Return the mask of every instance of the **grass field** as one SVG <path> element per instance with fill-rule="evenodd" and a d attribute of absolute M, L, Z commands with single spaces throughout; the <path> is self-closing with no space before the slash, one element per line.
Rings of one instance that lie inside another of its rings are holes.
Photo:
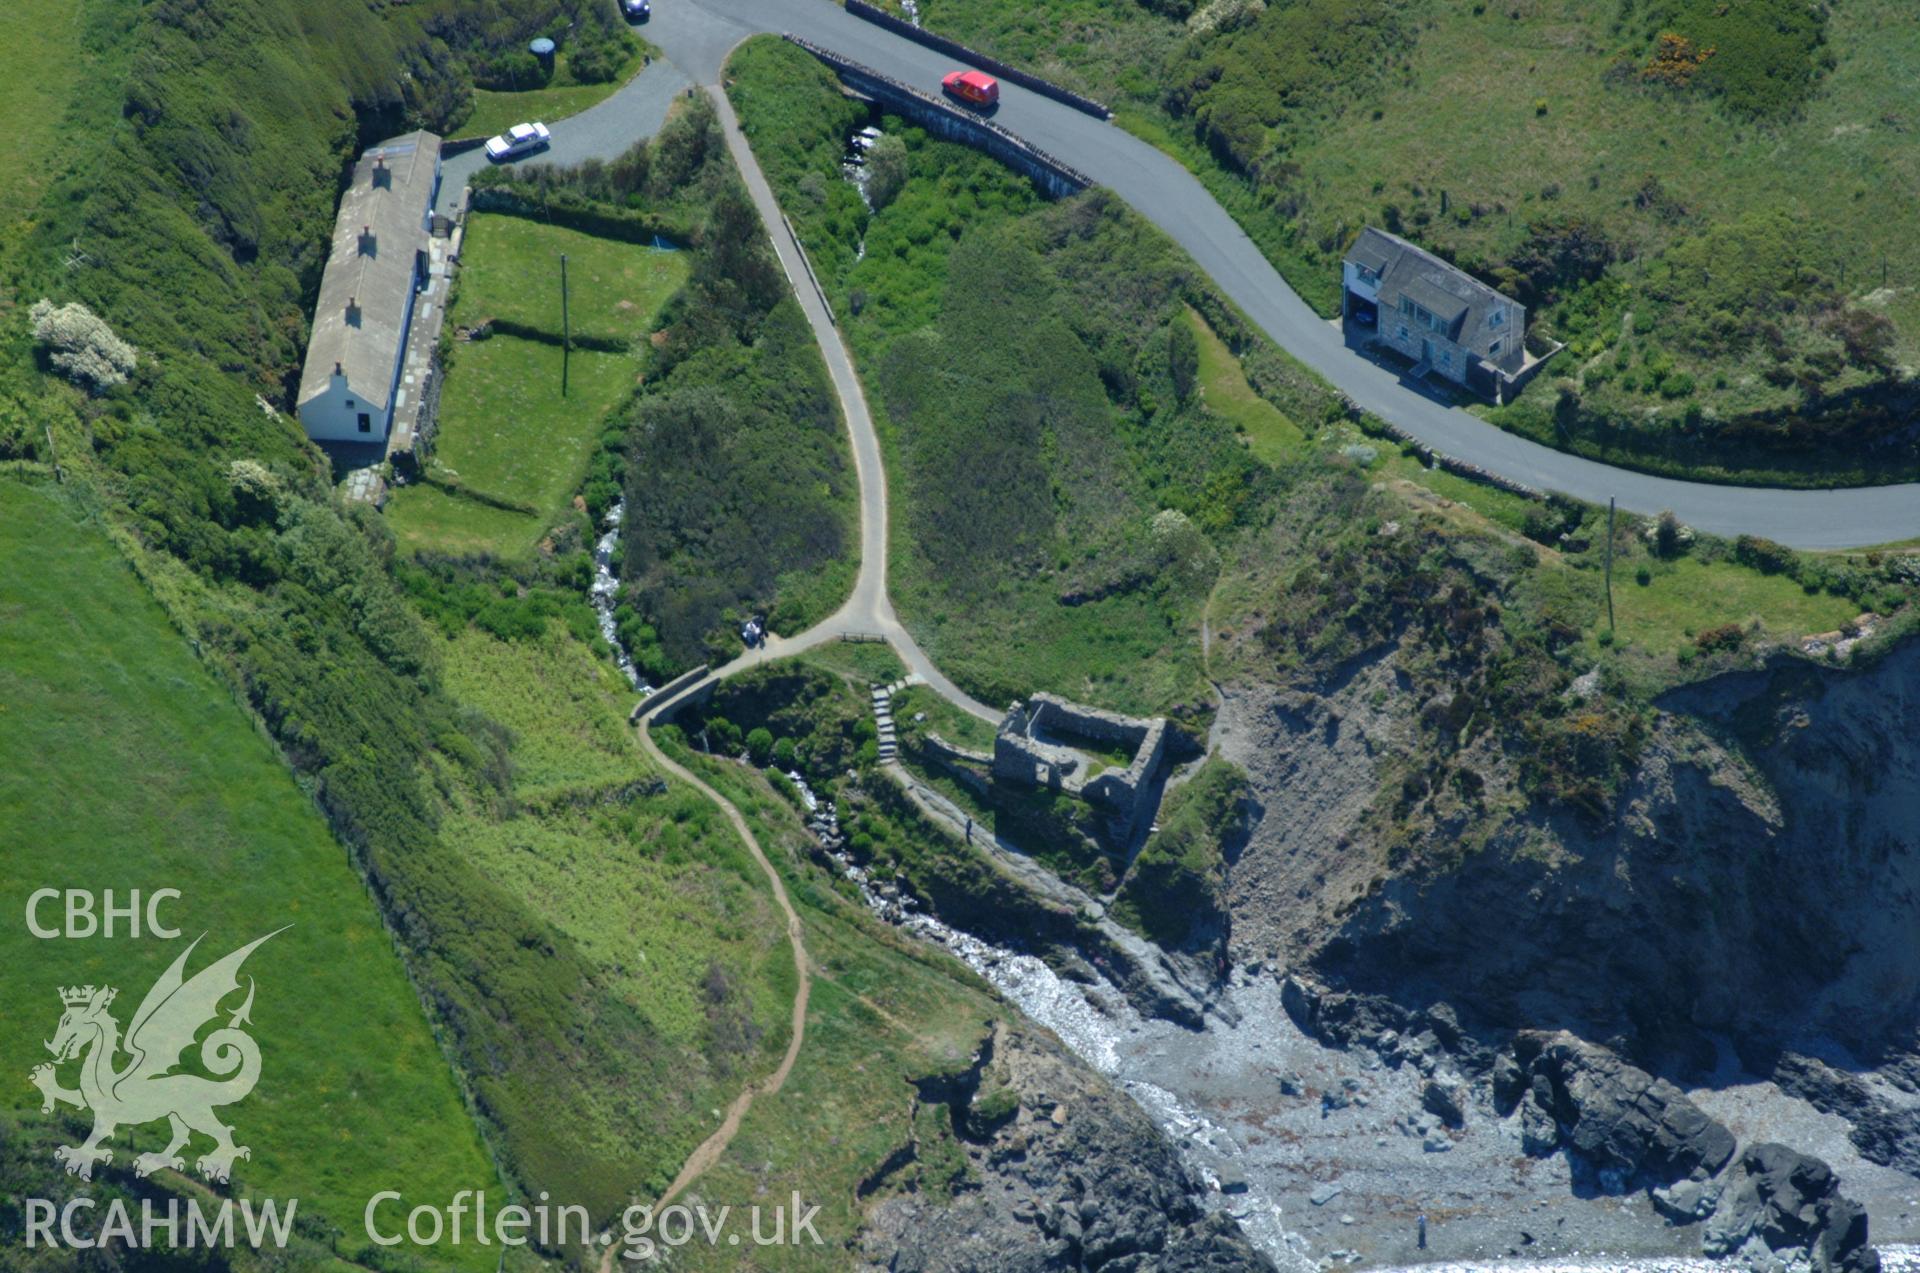
<path fill-rule="evenodd" d="M 513 555 L 523 552 L 546 527 L 527 513 L 493 507 L 430 485 L 414 485 L 396 492 L 384 511 L 402 547 L 414 551 L 424 549 L 464 555 L 487 553 Z"/>
<path fill-rule="evenodd" d="M 570 322 L 575 335 L 637 341 L 649 334 L 662 307 L 685 281 L 690 264 L 687 252 L 642 247 L 520 217 L 475 213 L 467 219 L 453 320 L 470 326 L 491 318 L 509 319 L 559 337 L 563 330 L 558 256 L 567 254 Z"/>
<path fill-rule="evenodd" d="M 560 346 L 497 334 L 456 345 L 442 392 L 440 428 L 433 455 L 435 481 L 465 491 L 480 492 L 497 503 L 472 500 L 428 484 L 400 489 L 386 512 L 404 548 L 521 556 L 561 517 L 580 486 L 609 414 L 627 398 L 639 379 L 646 355 L 574 349 L 569 361 Z M 470 327 L 490 318 L 508 318 L 557 337 L 561 331 L 558 255 L 567 252 L 571 311 L 577 332 L 633 342 L 640 351 L 662 308 L 685 281 L 689 267 L 685 253 L 647 248 L 519 218 L 476 214 L 469 222 L 449 325 Z M 548 287 L 526 287 L 528 278 L 544 279 Z"/>
<path fill-rule="evenodd" d="M 0 8 L 0 119 L 7 121 L 9 176 L 0 187 L 0 234 L 31 208 L 61 165 L 56 162 L 69 95 L 79 79 L 84 63 L 82 46 L 83 6 L 58 0 L 19 0 Z"/>
<path fill-rule="evenodd" d="M 486 550 L 505 556 L 523 555 L 562 513 L 581 481 L 605 416 L 632 389 L 640 363 L 630 355 L 576 350 L 571 356 L 566 397 L 560 393 L 563 349 L 535 341 L 498 336 L 460 346 L 443 388 L 440 431 L 434 455 L 435 472 L 446 481 L 537 512 L 514 512 L 436 492 L 441 498 L 424 500 L 417 522 L 413 514 L 414 500 L 432 488 L 401 488 L 386 512 L 404 548 Z"/>
<path fill-rule="evenodd" d="M 120 987 L 116 1014 L 124 1025 L 149 985 L 194 937 L 206 935 L 190 966 L 195 969 L 271 929 L 292 924 L 251 957 L 245 970 L 259 979 L 252 1017 L 264 1060 L 260 1084 L 230 1115 L 253 1158 L 236 1166 L 235 1181 L 253 1193 L 289 1197 L 354 1236 L 368 1195 L 391 1186 L 434 1197 L 498 1184 L 445 1061 L 357 874 L 279 757 L 196 658 L 112 547 L 53 489 L 0 480 L 0 782 L 0 820 L 6 843 L 4 902 L 17 924 L 29 892 L 42 886 L 182 891 L 165 916 L 184 932 L 180 940 L 15 941 L 0 974 L 0 1067 L 18 1076 L 40 1061 L 61 1007 L 55 987 L 86 982 Z M 38 1119 L 39 1096 L 24 1083 L 11 1083 L 4 1106 Z M 442 1252 L 465 1268 L 492 1268 L 492 1254 L 469 1247 Z M 142 1150 L 160 1148 L 162 1128 L 144 1125 L 135 1132 Z M 115 1139 L 125 1166 L 128 1134 Z"/>
<path fill-rule="evenodd" d="M 1821 592 L 1809 594 L 1800 585 L 1783 575 L 1767 575 L 1730 561 L 1705 562 L 1687 556 L 1672 562 L 1653 562 L 1648 566 L 1649 584 L 1638 584 L 1636 572 L 1641 562 L 1616 561 L 1614 591 L 1618 638 L 1660 654 L 1669 654 L 1701 632 L 1728 624 L 1745 624 L 1757 620 L 1773 637 L 1790 638 L 1835 630 L 1861 612 L 1857 603 Z"/>
<path fill-rule="evenodd" d="M 493 136 L 518 123 L 536 121 L 548 123 L 579 113 L 612 95 L 643 68 L 648 49 L 638 49 L 625 67 L 608 82 L 589 84 L 571 83 L 564 50 L 556 55 L 553 82 L 543 88 L 512 92 L 477 89 L 473 93 L 473 112 L 457 130 L 461 137 Z"/>

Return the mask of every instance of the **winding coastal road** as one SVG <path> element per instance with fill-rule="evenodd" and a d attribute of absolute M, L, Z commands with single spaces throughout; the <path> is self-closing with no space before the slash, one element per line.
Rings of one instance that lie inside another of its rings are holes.
<path fill-rule="evenodd" d="M 860 566 L 850 597 L 832 616 L 802 633 L 780 638 L 650 697 L 634 713 L 642 748 L 662 770 L 693 786 L 722 810 L 765 875 L 782 915 L 798 973 L 789 1046 L 775 1072 L 744 1087 L 715 1131 L 691 1154 L 660 1201 L 664 1205 L 724 1154 L 754 1098 L 779 1092 L 803 1048 L 812 971 L 801 922 L 775 869 L 736 806 L 660 751 L 647 726 L 685 698 L 744 670 L 849 636 L 880 637 L 936 692 L 975 716 L 997 724 L 1001 714 L 968 697 L 936 668 L 896 617 L 887 589 L 888 503 L 882 452 L 852 359 L 718 81 L 726 56 L 741 40 L 756 33 L 790 31 L 904 81 L 933 88 L 952 60 L 848 15 L 830 0 L 662 0 L 645 34 L 667 54 L 594 108 L 552 124 L 553 145 L 530 162 L 567 163 L 612 158 L 662 126 L 676 96 L 702 90 L 714 101 L 728 146 L 819 346 L 846 422 L 859 486 Z M 1849 547 L 1920 537 L 1920 484 L 1811 493 L 1690 483 L 1633 473 L 1558 452 L 1501 431 L 1469 414 L 1439 405 L 1347 348 L 1339 334 L 1299 298 L 1192 175 L 1168 157 L 1120 129 L 1005 83 L 998 123 L 1095 177 L 1177 241 L 1270 338 L 1322 374 L 1358 404 L 1438 450 L 1520 483 L 1593 501 L 1614 497 L 1628 509 L 1649 514 L 1669 508 L 1694 526 L 1720 533 L 1753 532 L 1807 549 Z M 438 210 L 452 207 L 485 157 L 474 150 L 445 161 Z M 614 1260 L 609 1248 L 599 1267 L 607 1273 Z"/>
<path fill-rule="evenodd" d="M 1303 302 L 1194 176 L 1169 156 L 1115 126 L 1005 82 L 997 123 L 1081 169 L 1167 233 L 1271 339 L 1330 381 L 1359 407 L 1391 422 L 1430 447 L 1513 481 L 1593 502 L 1616 498 L 1623 508 L 1647 515 L 1669 508 L 1691 525 L 1719 534 L 1754 533 L 1800 548 L 1831 550 L 1920 538 L 1920 483 L 1837 490 L 1783 490 L 1683 481 L 1630 471 L 1554 450 L 1437 402 L 1347 348 L 1339 332 Z M 658 128 L 673 97 L 691 87 L 715 85 L 729 50 L 752 33 L 792 32 L 914 85 L 936 91 L 940 76 L 955 66 L 953 59 L 851 16 L 830 0 L 661 0 L 643 34 L 666 54 L 603 104 L 553 125 L 554 147 L 535 159 L 566 163 L 592 157 L 610 158 Z M 485 161 L 476 153 L 447 160 L 444 188 L 457 193 L 467 173 Z"/>

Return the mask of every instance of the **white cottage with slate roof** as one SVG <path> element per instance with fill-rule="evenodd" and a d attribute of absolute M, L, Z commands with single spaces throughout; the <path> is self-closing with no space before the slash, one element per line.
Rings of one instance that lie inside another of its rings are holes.
<path fill-rule="evenodd" d="M 1343 319 L 1349 331 L 1366 334 L 1413 361 L 1416 379 L 1432 372 L 1497 400 L 1511 392 L 1528 363 L 1524 347 L 1526 307 L 1400 237 L 1369 226 L 1359 235 L 1343 262 Z"/>
<path fill-rule="evenodd" d="M 297 400 L 297 413 L 308 436 L 319 441 L 381 443 L 387 439 L 399 392 L 401 367 L 417 295 L 429 282 L 431 213 L 440 175 L 440 138 L 428 132 L 414 132 L 379 144 L 363 153 L 341 200 L 329 261 L 324 271 Z"/>

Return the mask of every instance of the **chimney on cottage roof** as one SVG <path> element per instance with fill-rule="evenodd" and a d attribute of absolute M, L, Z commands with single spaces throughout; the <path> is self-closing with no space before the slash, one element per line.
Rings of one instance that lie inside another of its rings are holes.
<path fill-rule="evenodd" d="M 377 238 L 371 229 L 370 224 L 363 225 L 358 241 L 358 251 L 361 256 L 377 256 Z"/>

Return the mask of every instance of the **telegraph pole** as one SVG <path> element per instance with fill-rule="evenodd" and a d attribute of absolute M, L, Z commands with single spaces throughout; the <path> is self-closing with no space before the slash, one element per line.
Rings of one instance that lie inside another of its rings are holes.
<path fill-rule="evenodd" d="M 563 362 L 562 393 L 563 397 L 567 396 L 571 346 L 568 284 L 567 273 L 567 254 L 563 252 L 560 256 L 560 271 L 563 317 Z"/>
<path fill-rule="evenodd" d="M 1615 623 L 1611 578 L 1614 550 L 1614 538 L 1616 503 L 1614 498 L 1610 496 L 1605 555 L 1605 584 L 1609 629 L 1610 634 L 1614 631 Z"/>

